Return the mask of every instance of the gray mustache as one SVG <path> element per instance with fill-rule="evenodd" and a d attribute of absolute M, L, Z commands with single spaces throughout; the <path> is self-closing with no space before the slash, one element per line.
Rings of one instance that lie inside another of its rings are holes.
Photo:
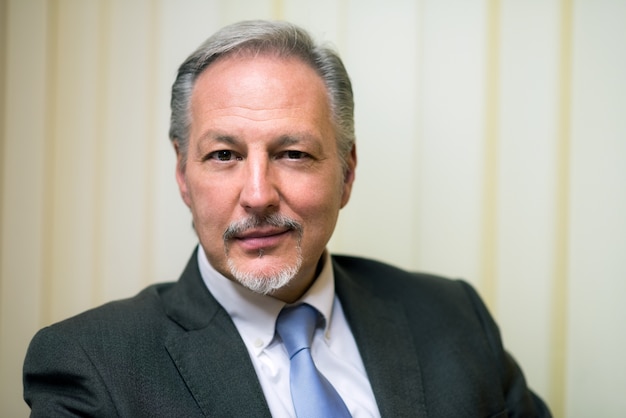
<path fill-rule="evenodd" d="M 262 217 L 253 216 L 231 223 L 223 233 L 223 241 L 229 241 L 235 236 L 243 233 L 249 229 L 268 226 L 291 229 L 297 231 L 299 235 L 302 235 L 303 229 L 302 225 L 300 223 L 293 219 L 281 214 L 273 214 Z"/>

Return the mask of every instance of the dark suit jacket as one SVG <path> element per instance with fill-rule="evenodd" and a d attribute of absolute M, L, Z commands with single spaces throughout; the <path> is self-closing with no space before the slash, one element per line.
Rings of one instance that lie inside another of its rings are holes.
<path fill-rule="evenodd" d="M 32 340 L 24 365 L 24 395 L 34 417 L 69 416 L 112 417 L 193 417 L 200 416 L 233 417 L 271 416 L 247 350 L 229 316 L 208 291 L 202 281 L 194 254 L 178 282 L 151 286 L 131 299 L 110 303 L 42 330 Z M 545 406 L 527 387 L 520 369 L 503 349 L 497 328 L 475 291 L 466 283 L 420 274 L 410 273 L 374 261 L 349 257 L 333 257 L 337 292 L 358 346 L 382 417 L 459 417 L 550 416 Z"/>

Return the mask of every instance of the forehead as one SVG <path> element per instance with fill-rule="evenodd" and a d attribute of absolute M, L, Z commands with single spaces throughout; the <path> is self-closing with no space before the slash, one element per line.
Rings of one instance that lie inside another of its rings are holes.
<path fill-rule="evenodd" d="M 308 101 L 322 100 L 328 103 L 328 96 L 323 80 L 312 67 L 301 59 L 296 57 L 282 57 L 275 54 L 250 55 L 246 54 L 228 55 L 217 60 L 204 70 L 196 80 L 192 94 L 192 102 L 201 99 L 210 99 L 214 105 L 218 106 L 227 100 L 232 102 L 239 99 L 250 107 L 255 107 L 255 100 L 262 101 L 264 106 L 268 105 L 268 97 L 273 97 L 279 106 L 282 99 L 288 106 L 297 100 Z"/>
<path fill-rule="evenodd" d="M 246 55 L 223 56 L 202 72 L 195 83 L 191 99 L 192 135 L 203 135 L 207 129 L 215 129 L 215 124 L 227 124 L 229 128 L 254 125 L 254 128 L 263 128 L 293 126 L 297 125 L 305 129 L 315 130 L 314 135 L 333 136 L 330 106 L 327 91 L 323 80 L 311 66 L 298 57 L 280 57 L 273 54 L 255 55 Z"/>

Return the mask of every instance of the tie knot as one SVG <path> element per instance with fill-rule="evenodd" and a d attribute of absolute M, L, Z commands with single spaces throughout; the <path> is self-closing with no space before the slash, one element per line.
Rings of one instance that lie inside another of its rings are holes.
<path fill-rule="evenodd" d="M 285 308 L 279 314 L 276 324 L 276 330 L 282 339 L 290 358 L 303 349 L 310 348 L 311 342 L 315 331 L 318 315 L 318 311 L 307 303 L 293 307 Z"/>

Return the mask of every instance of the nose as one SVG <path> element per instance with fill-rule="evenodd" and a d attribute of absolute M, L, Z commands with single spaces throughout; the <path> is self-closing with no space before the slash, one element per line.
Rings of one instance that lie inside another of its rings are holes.
<path fill-rule="evenodd" d="M 280 200 L 280 196 L 271 167 L 271 163 L 267 157 L 246 158 L 243 173 L 243 183 L 240 195 L 240 204 L 246 211 L 260 214 L 270 212 L 278 209 Z"/>

